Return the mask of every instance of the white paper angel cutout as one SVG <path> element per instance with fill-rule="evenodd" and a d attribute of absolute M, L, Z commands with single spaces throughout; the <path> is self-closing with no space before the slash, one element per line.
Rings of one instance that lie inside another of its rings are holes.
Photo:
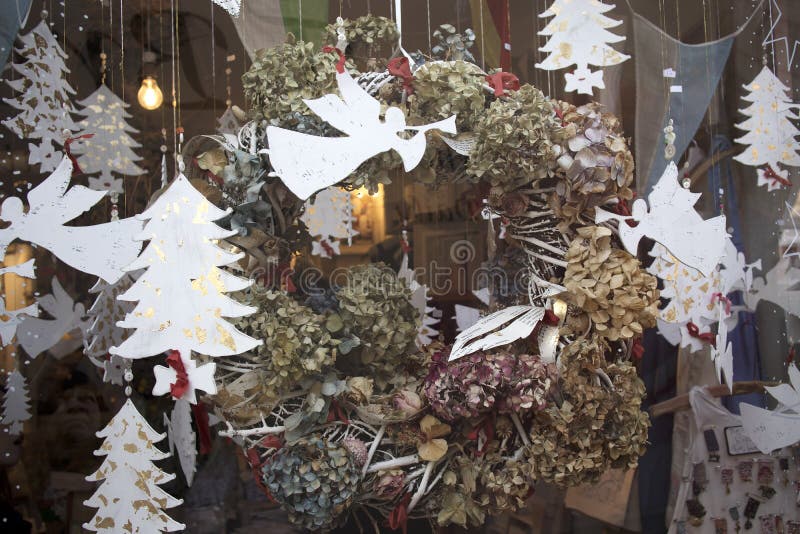
<path fill-rule="evenodd" d="M 158 486 L 175 479 L 175 475 L 165 472 L 153 463 L 171 456 L 157 449 L 154 444 L 164 439 L 165 435 L 155 431 L 128 398 L 125 403 L 104 429 L 97 432 L 97 436 L 104 439 L 103 445 L 94 453 L 98 456 L 106 456 L 97 471 L 86 477 L 87 481 L 103 481 L 91 497 L 84 502 L 85 506 L 98 509 L 93 518 L 82 526 L 87 530 L 111 534 L 122 532 L 143 533 L 172 532 L 183 530 L 185 526 L 169 517 L 163 510 L 182 504 L 183 500 L 174 498 Z"/>
<path fill-rule="evenodd" d="M 456 322 L 457 331 L 462 332 L 469 328 L 479 321 L 481 317 L 481 313 L 479 309 L 473 307 L 457 304 L 454 307 L 455 314 L 454 318 Z"/>
<path fill-rule="evenodd" d="M 341 97 L 330 93 L 318 99 L 303 100 L 315 114 L 346 135 L 345 137 L 321 137 L 270 126 L 266 130 L 269 146 L 268 153 L 274 172 L 298 198 L 305 200 L 315 192 L 340 182 L 354 171 L 365 161 L 385 151 L 394 150 L 401 156 L 406 173 L 415 168 L 422 159 L 427 145 L 426 132 L 433 129 L 452 134 L 457 133 L 454 115 L 442 121 L 422 126 L 408 126 L 403 111 L 396 107 L 388 107 L 381 122 L 381 104 L 361 87 L 342 67 L 337 67 L 337 83 Z M 407 131 L 417 132 L 410 138 L 406 139 L 398 135 Z"/>
<path fill-rule="evenodd" d="M 539 18 L 555 17 L 537 34 L 551 38 L 539 50 L 549 54 L 542 62 L 535 64 L 536 68 L 547 70 L 556 70 L 568 67 L 573 64 L 577 67 L 573 73 L 565 73 L 566 91 L 576 90 L 580 93 L 591 95 L 594 87 L 604 88 L 602 69 L 594 72 L 589 70 L 588 65 L 601 67 L 615 65 L 630 58 L 607 45 L 624 41 L 626 37 L 607 31 L 620 25 L 623 21 L 610 18 L 602 14 L 614 9 L 615 5 L 602 3 L 597 0 L 555 0 L 550 7 L 540 14 Z"/>
<path fill-rule="evenodd" d="M 744 294 L 745 302 L 749 309 L 755 311 L 760 301 L 768 301 L 782 308 L 785 312 L 800 318 L 800 289 L 795 288 L 800 282 L 800 269 L 791 266 L 791 260 L 783 257 L 775 266 L 766 273 L 764 277 L 758 277 L 754 279 L 751 291 Z"/>
<path fill-rule="evenodd" d="M 32 279 L 36 279 L 35 268 L 35 259 L 31 259 L 21 264 L 0 268 L 0 275 L 9 274 L 14 274 L 18 276 Z"/>
<path fill-rule="evenodd" d="M 38 305 L 51 316 L 52 320 L 27 316 L 23 318 L 17 329 L 17 336 L 19 343 L 28 355 L 33 358 L 46 351 L 54 349 L 59 343 L 64 342 L 54 354 L 57 358 L 64 356 L 82 344 L 83 334 L 89 327 L 89 322 L 85 317 L 85 309 L 83 303 L 75 303 L 68 293 L 64 290 L 57 278 L 53 277 L 51 284 L 53 293 L 36 299 Z"/>
<path fill-rule="evenodd" d="M 33 317 L 37 317 L 39 312 L 38 304 L 35 303 L 20 309 L 14 310 L 5 310 L 5 300 L 0 296 L 0 339 L 3 347 L 11 345 L 16 335 L 17 328 L 26 316 Z"/>
<path fill-rule="evenodd" d="M 398 274 L 399 278 L 405 281 L 411 291 L 411 302 L 417 311 L 421 320 L 416 339 L 417 348 L 422 348 L 430 344 L 440 333 L 432 327 L 440 322 L 434 315 L 438 310 L 433 307 L 428 305 L 430 300 L 427 285 L 421 284 L 417 281 L 413 270 L 409 268 L 409 259 L 408 254 L 404 254 Z"/>
<path fill-rule="evenodd" d="M 233 300 L 225 293 L 243 290 L 250 286 L 251 282 L 218 268 L 238 261 L 244 254 L 235 254 L 220 246 L 221 240 L 236 233 L 212 223 L 229 213 L 214 206 L 181 174 L 169 186 L 138 218 L 146 222 L 143 231 L 136 239 L 150 241 L 138 258 L 127 267 L 129 271 L 145 269 L 136 281 L 119 299 L 137 304 L 117 326 L 135 330 L 120 344 L 109 349 L 110 354 L 136 359 L 157 355 L 172 350 L 177 351 L 187 373 L 196 373 L 187 395 L 194 401 L 196 387 L 212 393 L 214 386 L 212 377 L 215 365 L 208 364 L 195 368 L 191 358 L 192 351 L 212 357 L 234 355 L 247 351 L 263 343 L 236 329 L 227 319 L 241 317 L 254 313 L 256 309 Z M 158 391 L 167 392 L 174 376 L 172 370 L 156 367 L 156 371 L 163 374 L 156 387 Z"/>
<path fill-rule="evenodd" d="M 731 292 L 740 290 L 746 292 L 750 290 L 752 286 L 755 269 L 762 270 L 762 263 L 760 259 L 751 263 L 747 263 L 744 254 L 738 250 L 733 242 L 730 238 L 726 238 L 725 253 L 722 259 L 720 272 L 722 293 L 726 295 Z"/>
<path fill-rule="evenodd" d="M 456 338 L 449 357 L 450 362 L 477 351 L 483 351 L 508 344 L 529 336 L 544 317 L 545 313 L 544 308 L 526 305 L 519 305 L 505 308 L 481 319 L 469 328 L 461 332 Z"/>
<path fill-rule="evenodd" d="M 198 366 L 195 361 L 189 358 L 184 358 L 181 354 L 180 359 L 183 364 L 187 382 L 185 393 L 177 400 L 184 400 L 196 405 L 196 390 L 200 390 L 212 395 L 216 394 L 217 390 L 214 378 L 216 363 L 209 363 Z M 154 373 L 156 381 L 152 391 L 152 395 L 159 396 L 170 393 L 178 378 L 178 372 L 174 367 L 154 366 Z"/>
<path fill-rule="evenodd" d="M 723 384 L 727 385 L 731 392 L 734 381 L 734 375 L 733 346 L 727 340 L 728 330 L 725 324 L 725 320 L 729 314 L 726 311 L 724 303 L 718 303 L 719 312 L 718 331 L 716 338 L 716 346 L 712 348 L 711 353 L 715 368 L 717 379 Z"/>
<path fill-rule="evenodd" d="M 647 203 L 642 199 L 635 200 L 632 206 L 632 215 L 628 217 L 619 215 L 597 208 L 595 220 L 597 224 L 613 219 L 619 220 L 619 234 L 624 247 L 632 254 L 636 256 L 640 239 L 646 236 L 661 244 L 682 263 L 699 271 L 708 277 L 719 263 L 724 251 L 726 233 L 724 216 L 718 216 L 704 221 L 693 207 L 701 195 L 683 188 L 678 181 L 678 168 L 672 161 L 649 195 Z M 632 228 L 626 221 L 634 221 L 639 224 Z"/>
<path fill-rule="evenodd" d="M 91 226 L 64 226 L 69 222 L 99 202 L 107 194 L 78 185 L 70 186 L 73 165 L 69 158 L 64 157 L 56 170 L 46 179 L 27 193 L 29 209 L 25 212 L 22 200 L 17 197 L 9 197 L 4 200 L 0 209 L 0 218 L 10 224 L 0 231 L 0 254 L 15 239 L 24 240 L 45 248 L 65 263 L 80 271 L 95 275 L 112 283 L 118 280 L 124 273 L 124 268 L 138 256 L 141 244 L 132 239 L 141 231 L 141 223 L 132 218 Z"/>
<path fill-rule="evenodd" d="M 31 416 L 28 389 L 24 376 L 15 368 L 8 376 L 6 383 L 6 390 L 3 402 L 3 407 L 2 420 L 0 420 L 0 424 L 8 426 L 8 432 L 13 436 L 17 436 L 21 434 L 24 422 L 32 417 Z"/>
<path fill-rule="evenodd" d="M 741 163 L 752 166 L 766 165 L 766 169 L 759 169 L 759 185 L 766 184 L 769 191 L 791 184 L 786 179 L 789 175 L 778 166 L 800 166 L 800 144 L 797 140 L 800 131 L 794 122 L 798 117 L 796 109 L 800 107 L 789 98 L 789 88 L 785 86 L 769 68 L 765 65 L 752 82 L 743 86 L 749 93 L 741 98 L 751 103 L 748 107 L 738 111 L 749 118 L 735 126 L 746 133 L 734 141 L 747 146 L 744 151 L 733 158 Z"/>
<path fill-rule="evenodd" d="M 169 449 L 172 454 L 177 450 L 180 465 L 188 486 L 191 486 L 196 472 L 196 459 L 197 455 L 196 436 L 191 424 L 191 406 L 186 400 L 177 400 L 174 405 L 170 417 L 163 413 L 164 423 L 167 430 Z"/>
<path fill-rule="evenodd" d="M 746 433 L 764 454 L 768 454 L 774 450 L 796 444 L 800 439 L 800 371 L 793 362 L 788 368 L 789 384 L 782 384 L 772 387 L 765 387 L 766 391 L 779 403 L 774 411 L 767 410 L 744 403 L 740 404 L 740 409 L 742 424 Z"/>

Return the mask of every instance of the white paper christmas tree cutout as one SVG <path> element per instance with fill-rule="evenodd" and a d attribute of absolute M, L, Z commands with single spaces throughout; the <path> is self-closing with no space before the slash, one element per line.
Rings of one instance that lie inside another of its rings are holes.
<path fill-rule="evenodd" d="M 716 338 L 716 345 L 712 349 L 711 353 L 715 368 L 717 379 L 720 380 L 720 384 L 724 383 L 730 390 L 734 381 L 734 364 L 732 351 L 734 347 L 728 341 L 727 337 L 728 331 L 725 321 L 730 314 L 726 310 L 726 306 L 722 303 L 718 303 L 718 332 Z"/>
<path fill-rule="evenodd" d="M 119 295 L 125 292 L 132 284 L 133 280 L 129 274 L 125 274 L 121 279 L 114 284 L 108 284 L 99 278 L 95 284 L 89 291 L 98 295 L 88 312 L 90 326 L 84 344 L 84 352 L 93 364 L 104 370 L 103 381 L 122 386 L 125 367 L 125 359 L 118 356 L 110 356 L 108 351 L 111 347 L 119 344 L 127 338 L 129 331 L 116 325 L 124 316 L 134 308 L 131 303 L 116 299 Z"/>
<path fill-rule="evenodd" d="M 427 143 L 425 132 L 436 129 L 446 133 L 456 134 L 455 115 L 438 122 L 421 126 L 408 126 L 403 111 L 397 107 L 389 107 L 385 113 L 385 118 L 381 121 L 381 104 L 361 87 L 345 70 L 341 63 L 337 68 L 337 83 L 341 96 L 329 94 L 317 99 L 303 101 L 315 114 L 346 135 L 342 137 L 320 137 L 271 126 L 267 126 L 270 162 L 275 172 L 270 175 L 279 176 L 284 184 L 299 198 L 305 200 L 317 191 L 340 182 L 354 171 L 365 161 L 385 151 L 394 150 L 401 156 L 406 173 L 416 167 L 423 157 Z M 398 134 L 408 130 L 418 132 L 409 139 L 402 139 Z"/>
<path fill-rule="evenodd" d="M 65 142 L 64 129 L 76 132 L 78 127 L 71 116 L 75 111 L 70 99 L 75 92 L 64 76 L 70 72 L 65 63 L 66 56 L 44 19 L 29 33 L 19 37 L 21 44 L 15 51 L 24 58 L 23 63 L 13 63 L 13 68 L 21 77 L 13 79 L 9 76 L 5 77 L 7 84 L 19 94 L 13 98 L 4 98 L 5 102 L 21 112 L 14 117 L 3 120 L 3 124 L 21 138 L 37 140 L 37 144 L 29 143 L 29 164 L 40 164 L 40 171 L 44 173 L 55 169 L 60 159 L 59 148 Z"/>
<path fill-rule="evenodd" d="M 197 455 L 196 442 L 196 435 L 191 424 L 191 406 L 189 402 L 179 398 L 174 404 L 171 415 L 171 420 L 165 413 L 163 416 L 168 435 L 169 449 L 173 455 L 177 449 L 180 466 L 188 485 L 191 487 L 196 470 L 196 459 Z"/>
<path fill-rule="evenodd" d="M 8 375 L 6 383 L 6 390 L 3 402 L 3 416 L 0 424 L 8 426 L 8 432 L 13 436 L 17 436 L 21 434 L 23 427 L 23 422 L 31 418 L 28 389 L 24 376 L 16 369 Z"/>
<path fill-rule="evenodd" d="M 440 333 L 433 327 L 441 321 L 433 315 L 437 310 L 433 307 L 428 305 L 431 299 L 428 295 L 428 289 L 427 285 L 420 284 L 415 278 L 413 270 L 409 268 L 409 259 L 408 254 L 404 254 L 398 274 L 399 279 L 405 280 L 411 292 L 411 303 L 416 308 L 421 320 L 416 339 L 417 348 L 422 348 L 430 344 Z"/>
<path fill-rule="evenodd" d="M 142 159 L 132 150 L 142 146 L 130 136 L 139 132 L 125 121 L 132 116 L 125 110 L 129 106 L 103 83 L 90 96 L 78 103 L 84 108 L 77 113 L 85 118 L 79 123 L 79 127 L 88 134 L 94 134 L 93 137 L 83 140 L 74 148 L 74 152 L 80 154 L 79 161 L 82 171 L 86 174 L 100 174 L 89 178 L 89 187 L 96 190 L 111 191 L 120 194 L 124 194 L 123 179 L 120 175 L 140 175 L 146 172 L 135 163 Z"/>
<path fill-rule="evenodd" d="M 633 202 L 631 216 L 622 216 L 597 208 L 595 220 L 598 224 L 614 219 L 619 220 L 619 235 L 624 247 L 632 254 L 636 256 L 640 239 L 646 236 L 660 243 L 683 264 L 693 268 L 708 276 L 719 263 L 724 253 L 726 232 L 724 216 L 718 216 L 705 221 L 693 207 L 701 195 L 684 188 L 678 182 L 678 168 L 672 161 L 648 196 L 648 201 L 639 198 Z M 628 226 L 627 221 L 634 221 L 638 224 L 634 227 Z"/>
<path fill-rule="evenodd" d="M 102 445 L 94 454 L 98 456 L 105 456 L 102 465 L 92 474 L 85 478 L 89 481 L 103 481 L 91 497 L 84 502 L 85 506 L 98 509 L 93 518 L 82 526 L 86 529 L 95 532 L 114 533 L 126 532 L 139 533 L 173 532 L 183 530 L 185 526 L 169 517 L 163 510 L 182 504 L 182 500 L 174 498 L 158 486 L 174 479 L 174 475 L 165 472 L 152 463 L 170 456 L 156 448 L 154 444 L 164 439 L 165 435 L 155 432 L 133 405 L 129 398 L 120 410 L 103 430 L 97 432 L 97 436 L 105 439 Z"/>
<path fill-rule="evenodd" d="M 749 118 L 740 123 L 736 124 L 737 128 L 746 132 L 743 136 L 736 138 L 736 142 L 747 146 L 743 152 L 733 158 L 746 165 L 767 167 L 758 170 L 758 186 L 766 185 L 769 191 L 791 185 L 788 179 L 788 172 L 778 165 L 800 167 L 799 145 L 797 139 L 800 131 L 793 121 L 798 120 L 797 105 L 789 97 L 789 88 L 782 83 L 766 64 L 752 82 L 743 86 L 749 93 L 741 98 L 751 104 L 747 107 L 738 111 Z"/>
<path fill-rule="evenodd" d="M 744 403 L 740 404 L 741 421 L 745 432 L 764 454 L 795 444 L 800 440 L 800 373 L 795 364 L 791 363 L 788 368 L 789 384 L 782 384 L 772 387 L 765 387 L 766 391 L 779 403 L 775 410 L 771 411 Z"/>
<path fill-rule="evenodd" d="M 602 14 L 614 9 L 615 5 L 602 3 L 597 0 L 555 0 L 549 8 L 539 15 L 541 18 L 555 17 L 537 34 L 551 38 L 539 50 L 549 54 L 541 63 L 537 63 L 535 67 L 546 70 L 559 70 L 575 64 L 577 68 L 571 73 L 565 74 L 567 92 L 575 91 L 579 93 L 591 95 L 594 87 L 605 89 L 602 70 L 591 71 L 588 66 L 604 67 L 618 64 L 631 57 L 621 53 L 607 44 L 624 41 L 626 37 L 607 31 L 611 28 L 617 27 L 623 21 L 610 18 Z"/>
<path fill-rule="evenodd" d="M 57 358 L 62 357 L 76 349 L 81 345 L 85 332 L 89 330 L 90 322 L 85 316 L 85 309 L 83 303 L 75 303 L 68 293 L 64 290 L 57 278 L 53 277 L 51 284 L 53 293 L 36 299 L 39 307 L 52 316 L 52 320 L 28 316 L 23 317 L 17 329 L 17 338 L 19 343 L 28 355 L 33 358 L 48 350 Z"/>
<path fill-rule="evenodd" d="M 223 229 L 212 222 L 226 216 L 226 212 L 215 207 L 180 174 L 147 210 L 135 217 L 147 222 L 137 239 L 150 241 L 138 258 L 128 267 L 129 271 L 145 269 L 133 285 L 119 299 L 138 303 L 117 326 L 134 330 L 124 342 L 110 349 L 110 354 L 135 359 L 157 355 L 170 350 L 177 350 L 187 372 L 195 368 L 191 358 L 192 351 L 212 357 L 234 355 L 247 351 L 263 343 L 240 332 L 225 319 L 245 316 L 255 312 L 256 308 L 240 304 L 224 293 L 246 289 L 252 283 L 218 268 L 238 261 L 244 255 L 229 252 L 218 245 L 218 241 L 237 233 Z M 194 389 L 202 386 L 210 394 L 217 392 L 213 384 L 192 384 L 191 380 L 184 398 L 194 398 Z M 170 391 L 169 383 L 163 383 L 170 373 L 161 373 L 155 389 L 163 392 Z M 213 376 L 215 364 L 211 363 L 197 367 L 196 372 Z"/>
<path fill-rule="evenodd" d="M 328 258 L 340 253 L 340 244 L 338 239 L 348 239 L 348 244 L 357 232 L 353 228 L 352 206 L 349 192 L 337 187 L 329 187 L 317 193 L 314 198 L 306 201 L 304 210 L 301 219 L 308 229 L 310 236 L 317 238 L 312 243 L 312 254 Z"/>
<path fill-rule="evenodd" d="M 65 225 L 100 201 L 107 194 L 78 185 L 70 186 L 73 163 L 66 156 L 51 175 L 27 194 L 28 208 L 26 213 L 22 200 L 17 197 L 9 197 L 4 200 L 0 209 L 0 219 L 10 224 L 0 231 L 0 253 L 4 253 L 7 246 L 17 238 L 45 248 L 65 263 L 80 271 L 95 275 L 112 283 L 117 281 L 124 273 L 124 269 L 138 254 L 142 244 L 133 239 L 141 230 L 141 224 L 134 217 L 92 226 L 69 226 Z"/>

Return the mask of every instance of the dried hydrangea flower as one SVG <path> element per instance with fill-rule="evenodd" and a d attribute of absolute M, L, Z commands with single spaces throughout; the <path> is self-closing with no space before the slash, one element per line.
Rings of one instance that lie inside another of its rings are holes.
<path fill-rule="evenodd" d="M 437 352 L 432 357 L 432 364 L 425 381 L 424 392 L 434 412 L 444 419 L 452 421 L 458 418 L 474 418 L 494 410 L 504 413 L 540 409 L 544 404 L 553 384 L 554 366 L 545 364 L 535 355 L 517 355 L 506 352 L 491 353 L 477 352 L 448 363 L 446 352 Z"/>
<path fill-rule="evenodd" d="M 506 460 L 496 453 L 488 456 L 480 463 L 479 477 L 480 493 L 478 499 L 482 506 L 486 507 L 492 515 L 508 512 L 513 512 L 523 507 L 527 498 L 531 493 L 527 467 L 524 461 L 518 461 L 511 459 Z"/>
<path fill-rule="evenodd" d="M 380 499 L 391 500 L 400 496 L 404 488 L 405 473 L 400 469 L 381 471 L 379 478 L 376 479 L 373 485 L 373 493 Z"/>
<path fill-rule="evenodd" d="M 605 342 L 598 338 L 578 340 L 565 348 L 561 356 L 563 366 L 560 384 L 562 401 L 560 405 L 550 404 L 532 418 L 529 431 L 531 444 L 525 451 L 529 475 L 536 480 L 568 486 L 594 482 L 609 468 L 631 468 L 637 465 L 638 459 L 646 450 L 649 422 L 649 416 L 639 408 L 645 393 L 644 386 L 630 362 L 621 361 L 606 363 L 604 354 L 607 349 Z M 599 375 L 599 369 L 611 380 L 610 388 Z"/>
<path fill-rule="evenodd" d="M 592 219 L 594 207 L 601 206 L 614 198 L 629 200 L 634 196 L 630 186 L 634 178 L 634 159 L 624 138 L 620 122 L 613 114 L 602 112 L 602 105 L 591 103 L 578 107 L 568 103 L 559 101 L 555 105 L 562 119 L 566 135 L 558 161 L 558 181 L 555 192 L 551 198 L 551 206 L 567 225 L 577 222 L 581 217 Z"/>
<path fill-rule="evenodd" d="M 612 247 L 612 231 L 606 227 L 591 226 L 578 229 L 578 235 L 571 243 L 565 258 L 568 263 L 563 282 L 568 291 L 567 298 L 589 315 L 597 332 L 609 340 L 630 339 L 643 333 L 644 328 L 655 326 L 658 311 L 659 295 L 656 278 L 642 269 L 639 261 L 626 251 Z"/>
<path fill-rule="evenodd" d="M 262 467 L 262 479 L 273 498 L 288 512 L 290 521 L 294 524 L 313 531 L 327 531 L 340 524 L 357 493 L 360 482 L 360 471 L 346 447 L 329 442 L 318 436 L 309 436 L 281 449 Z"/>

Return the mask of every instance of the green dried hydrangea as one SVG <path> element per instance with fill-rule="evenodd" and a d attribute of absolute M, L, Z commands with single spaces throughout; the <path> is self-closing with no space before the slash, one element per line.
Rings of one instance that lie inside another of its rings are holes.
<path fill-rule="evenodd" d="M 348 374 L 358 374 L 366 365 L 369 369 L 368 376 L 372 376 L 381 389 L 396 373 L 397 368 L 403 365 L 408 355 L 415 350 L 415 340 L 420 320 L 418 312 L 411 302 L 411 292 L 403 280 L 399 279 L 394 271 L 382 263 L 354 266 L 347 271 L 346 278 L 335 293 L 339 301 L 339 315 L 344 326 L 360 340 L 360 349 L 339 360 L 348 369 Z"/>
<path fill-rule="evenodd" d="M 288 513 L 290 522 L 313 532 L 328 531 L 340 524 L 357 493 L 360 479 L 360 470 L 345 447 L 327 441 L 315 435 L 300 440 L 279 450 L 262 468 L 262 480 L 272 496 Z"/>
<path fill-rule="evenodd" d="M 526 84 L 506 98 L 495 100 L 475 126 L 476 144 L 470 155 L 467 172 L 477 179 L 485 179 L 495 186 L 500 186 L 509 191 L 550 176 L 555 166 L 556 156 L 553 146 L 560 144 L 563 132 L 551 101 L 538 89 Z"/>
<path fill-rule="evenodd" d="M 347 54 L 360 59 L 367 59 L 372 58 L 384 60 L 390 57 L 399 40 L 399 33 L 394 21 L 385 17 L 368 14 L 353 20 L 344 18 L 345 37 L 349 44 Z M 329 24 L 326 28 L 326 43 L 335 47 L 338 41 L 337 24 Z"/>
<path fill-rule="evenodd" d="M 486 104 L 486 93 L 484 89 L 485 75 L 477 65 L 464 61 L 438 61 L 425 64 L 414 73 L 414 93 L 409 99 L 412 114 L 427 123 L 442 120 L 456 114 L 458 132 L 468 132 L 473 130 L 479 118 L 483 115 Z"/>
<path fill-rule="evenodd" d="M 550 405 L 534 416 L 530 429 L 531 446 L 526 449 L 529 475 L 536 480 L 567 486 L 596 482 L 608 468 L 634 468 L 638 463 L 638 459 L 646 450 L 649 422 L 649 416 L 639 408 L 646 391 L 633 366 L 624 360 L 606 364 L 604 355 L 608 346 L 600 339 L 581 339 L 567 346 L 561 356 L 564 365 L 561 382 L 562 402 L 560 406 Z"/>
<path fill-rule="evenodd" d="M 481 491 L 478 499 L 482 506 L 486 507 L 492 515 L 508 512 L 513 512 L 523 507 L 527 498 L 531 492 L 527 471 L 527 466 L 524 462 L 511 459 L 506 460 L 500 455 L 496 453 L 488 454 L 480 464 L 479 477 L 479 484 Z"/>
<path fill-rule="evenodd" d="M 275 397 L 297 386 L 298 382 L 304 378 L 315 375 L 319 375 L 335 364 L 338 341 L 333 339 L 324 325 L 325 319 L 281 292 L 269 291 L 261 294 L 254 292 L 252 304 L 258 307 L 258 312 L 250 316 L 239 319 L 236 324 L 246 334 L 264 341 L 262 345 L 253 350 L 266 364 L 262 371 L 262 388 L 268 396 Z"/>
<path fill-rule="evenodd" d="M 321 132 L 324 123 L 313 114 L 302 100 L 318 98 L 326 94 L 336 92 L 335 65 L 339 58 L 334 54 L 322 52 L 317 45 L 294 40 L 290 33 L 287 43 L 271 48 L 259 50 L 251 67 L 242 77 L 243 88 L 250 105 L 249 114 L 252 119 L 266 119 L 270 124 L 292 129 L 302 122 L 317 120 Z M 307 129 L 313 129 L 307 125 Z"/>

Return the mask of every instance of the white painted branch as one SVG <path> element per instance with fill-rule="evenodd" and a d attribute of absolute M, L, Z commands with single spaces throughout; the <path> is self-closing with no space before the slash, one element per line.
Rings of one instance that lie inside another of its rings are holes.
<path fill-rule="evenodd" d="M 386 429 L 386 425 L 382 425 L 378 430 L 372 443 L 368 451 L 368 455 L 366 460 L 362 469 L 362 478 L 369 472 L 368 470 L 373 457 L 382 439 Z"/>
<path fill-rule="evenodd" d="M 564 251 L 545 242 L 540 240 L 532 237 L 513 234 L 509 237 L 519 240 L 525 241 L 532 244 L 558 255 L 563 255 Z"/>
<path fill-rule="evenodd" d="M 277 426 L 271 427 L 264 424 L 260 427 L 248 429 L 238 430 L 234 429 L 230 423 L 227 423 L 227 430 L 219 431 L 218 435 L 225 437 L 233 437 L 238 436 L 245 437 L 259 435 L 277 434 L 285 431 L 285 426 Z"/>
<path fill-rule="evenodd" d="M 376 463 L 368 467 L 367 473 L 372 473 L 384 470 L 402 467 L 421 462 L 418 454 L 414 454 L 397 458 L 394 459 Z"/>
<path fill-rule="evenodd" d="M 512 412 L 510 415 L 510 417 L 516 428 L 518 433 L 520 436 L 523 442 L 526 446 L 530 446 L 531 444 L 529 437 L 522 424 L 517 414 Z"/>
<path fill-rule="evenodd" d="M 425 495 L 427 486 L 432 472 L 436 462 L 432 461 L 428 462 L 423 477 L 417 490 L 412 497 L 409 503 L 407 510 L 410 513 L 415 507 L 419 502 L 421 498 Z"/>

